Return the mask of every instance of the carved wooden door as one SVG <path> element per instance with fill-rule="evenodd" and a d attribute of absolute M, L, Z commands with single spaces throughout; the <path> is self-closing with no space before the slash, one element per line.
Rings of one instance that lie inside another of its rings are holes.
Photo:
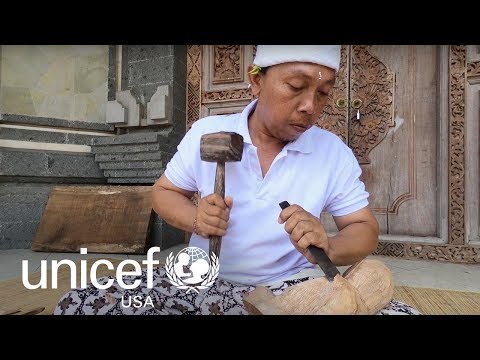
<path fill-rule="evenodd" d="M 351 147 L 360 163 L 363 171 L 362 177 L 370 194 L 369 202 L 381 225 L 382 234 L 393 240 L 414 241 L 411 237 L 422 236 L 421 241 L 434 242 L 439 241 L 440 218 L 445 215 L 438 205 L 442 200 L 441 192 L 447 191 L 437 181 L 437 158 L 444 155 L 437 148 L 439 117 L 438 104 L 442 101 L 438 89 L 440 59 L 437 46 L 343 46 L 342 51 L 342 63 L 334 90 L 321 118 L 317 121 L 319 126 L 335 133 Z M 189 45 L 187 63 L 187 128 L 201 116 L 241 111 L 252 99 L 248 88 L 247 69 L 254 56 L 254 46 L 237 45 L 209 46 Z M 335 229 L 331 218 L 322 215 L 329 231 Z"/>
<path fill-rule="evenodd" d="M 440 198 L 437 173 L 438 156 L 437 147 L 439 116 L 438 106 L 442 100 L 438 93 L 439 77 L 439 56 L 437 46 L 343 46 L 342 51 L 342 64 L 334 91 L 318 124 L 340 136 L 354 152 L 362 168 L 362 178 L 370 195 L 370 204 L 381 226 L 381 233 L 394 240 L 415 241 L 411 237 L 421 236 L 423 241 L 439 241 L 439 202 Z"/>
<path fill-rule="evenodd" d="M 248 66 L 253 62 L 255 47 L 252 45 L 193 45 L 188 47 L 187 60 L 187 129 L 198 119 L 205 116 L 241 112 L 246 105 L 253 99 L 248 88 L 248 79 L 247 74 Z"/>

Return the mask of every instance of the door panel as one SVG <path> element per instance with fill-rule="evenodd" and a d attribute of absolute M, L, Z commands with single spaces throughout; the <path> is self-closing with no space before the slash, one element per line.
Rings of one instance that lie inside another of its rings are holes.
<path fill-rule="evenodd" d="M 208 45 L 202 47 L 204 58 L 202 64 L 202 81 L 201 116 L 216 115 L 234 113 L 240 111 L 252 100 L 252 96 L 248 87 L 248 67 L 253 60 L 253 46 L 241 45 Z"/>
<path fill-rule="evenodd" d="M 319 122 L 319 126 L 335 133 L 345 140 L 348 136 L 348 144 L 355 154 L 363 170 L 362 178 L 370 195 L 370 204 L 381 226 L 381 234 L 416 236 L 437 236 L 436 164 L 437 160 L 437 112 L 438 59 L 436 46 L 352 46 L 342 48 L 342 67 L 333 93 Z M 332 220 L 326 219 L 329 231 L 336 231 Z M 339 102 L 347 104 L 348 110 L 338 111 Z M 348 132 L 345 128 L 343 115 L 348 117 Z M 361 119 L 356 119 L 358 110 Z"/>

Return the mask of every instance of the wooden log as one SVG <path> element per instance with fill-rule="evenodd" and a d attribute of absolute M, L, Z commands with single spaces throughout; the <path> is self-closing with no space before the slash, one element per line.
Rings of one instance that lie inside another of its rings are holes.
<path fill-rule="evenodd" d="M 393 295 L 393 283 L 391 271 L 381 262 L 377 260 L 364 260 L 351 267 L 344 273 L 344 277 L 337 275 L 331 283 L 326 278 L 322 277 L 306 281 L 287 288 L 281 295 L 274 295 L 272 291 L 265 287 L 258 287 L 243 298 L 244 303 L 249 314 L 280 315 L 351 315 L 374 314 L 390 302 Z"/>
<path fill-rule="evenodd" d="M 374 314 L 383 308 L 392 300 L 394 289 L 393 277 L 389 268 L 382 262 L 378 260 L 364 260 L 357 264 L 353 265 L 345 271 L 343 275 L 347 281 L 357 289 L 363 301 L 367 307 L 369 314 Z"/>

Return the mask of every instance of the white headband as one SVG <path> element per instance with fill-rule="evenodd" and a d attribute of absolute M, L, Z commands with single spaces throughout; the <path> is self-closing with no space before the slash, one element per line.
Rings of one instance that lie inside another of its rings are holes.
<path fill-rule="evenodd" d="M 253 63 L 261 67 L 265 67 L 288 62 L 307 62 L 314 63 L 329 67 L 338 72 L 340 65 L 340 57 L 341 45 L 258 45 L 257 47 L 256 56 Z"/>

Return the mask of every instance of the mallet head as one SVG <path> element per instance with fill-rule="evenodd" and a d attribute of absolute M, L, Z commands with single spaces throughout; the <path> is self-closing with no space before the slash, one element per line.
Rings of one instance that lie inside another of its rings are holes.
<path fill-rule="evenodd" d="M 243 137 L 237 133 L 231 132 L 219 132 L 215 133 L 205 134 L 201 136 L 200 148 L 201 158 L 203 161 L 214 162 L 222 162 L 239 161 L 242 159 L 243 147 Z"/>

